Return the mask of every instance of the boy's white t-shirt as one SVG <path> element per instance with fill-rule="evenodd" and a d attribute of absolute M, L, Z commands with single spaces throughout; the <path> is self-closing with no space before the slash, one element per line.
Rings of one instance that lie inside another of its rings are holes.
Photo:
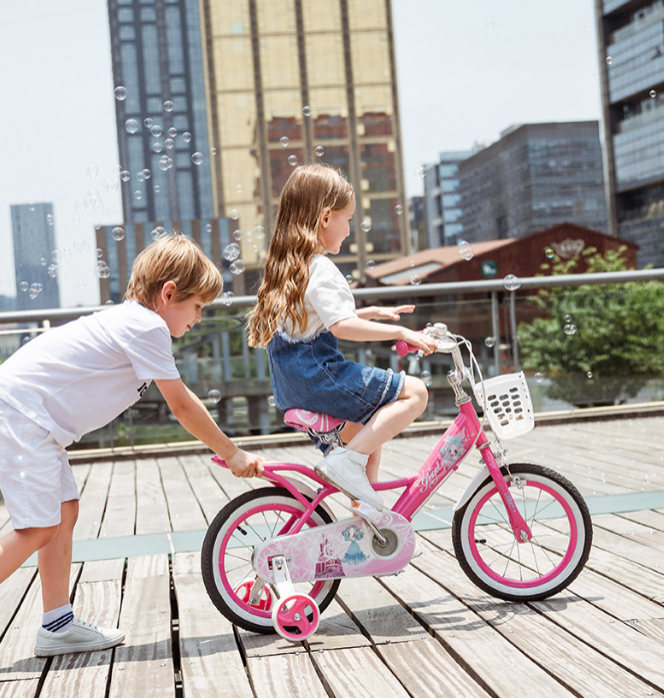
<path fill-rule="evenodd" d="M 334 263 L 328 257 L 318 254 L 312 258 L 309 266 L 310 276 L 309 283 L 305 292 L 304 301 L 308 316 L 308 325 L 303 333 L 297 325 L 293 330 L 290 322 L 286 321 L 282 329 L 283 333 L 294 340 L 308 339 L 324 329 L 328 329 L 337 322 L 357 315 L 355 301 L 345 277 Z"/>
<path fill-rule="evenodd" d="M 126 301 L 120 305 L 86 316 L 44 333 L 21 348 L 0 366 L 0 398 L 51 433 L 62 447 L 80 439 L 82 435 L 107 424 L 137 401 L 147 389 L 152 380 L 168 380 L 180 378 L 172 353 L 170 332 L 166 323 L 158 314 L 134 301 Z"/>

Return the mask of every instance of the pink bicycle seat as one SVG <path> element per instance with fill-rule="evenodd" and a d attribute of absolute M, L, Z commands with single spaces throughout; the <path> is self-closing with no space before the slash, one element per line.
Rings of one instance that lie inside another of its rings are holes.
<path fill-rule="evenodd" d="M 287 425 L 299 430 L 306 431 L 312 430 L 312 431 L 325 433 L 333 430 L 340 425 L 346 420 L 332 417 L 322 413 L 309 411 L 297 408 L 286 410 L 284 421 Z"/>

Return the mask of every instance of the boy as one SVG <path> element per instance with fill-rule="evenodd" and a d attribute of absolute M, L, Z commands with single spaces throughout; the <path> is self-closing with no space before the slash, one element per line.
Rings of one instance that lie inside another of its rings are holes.
<path fill-rule="evenodd" d="M 99 629 L 74 618 L 68 599 L 73 530 L 77 519 L 79 494 L 64 448 L 89 431 L 102 427 L 138 400 L 153 379 L 176 418 L 186 429 L 227 462 L 236 477 L 263 476 L 262 458 L 239 450 L 219 429 L 200 400 L 184 385 L 177 371 L 171 349 L 171 336 L 180 337 L 201 320 L 201 308 L 218 296 L 223 285 L 220 273 L 194 242 L 181 235 L 167 236 L 147 247 L 135 260 L 124 303 L 56 328 L 36 338 L 0 365 L 0 486 L 15 529 L 0 539 L 0 583 L 7 579 L 31 554 L 37 551 L 44 609 L 43 624 L 37 635 L 35 655 L 46 656 L 114 647 L 124 639 L 123 631 Z"/>

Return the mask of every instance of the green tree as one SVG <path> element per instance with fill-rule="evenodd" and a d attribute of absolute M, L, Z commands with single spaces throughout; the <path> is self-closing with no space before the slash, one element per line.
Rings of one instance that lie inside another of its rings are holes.
<path fill-rule="evenodd" d="M 547 395 L 577 405 L 619 403 L 637 394 L 650 378 L 663 375 L 664 369 L 664 284 L 656 281 L 609 285 L 587 285 L 540 290 L 532 299 L 543 314 L 531 322 L 519 324 L 518 331 L 524 369 L 539 371 L 551 379 Z M 603 256 L 594 248 L 588 248 L 582 253 L 588 265 L 587 273 L 626 271 L 625 247 L 615 251 L 607 251 Z M 555 256 L 552 263 L 541 266 L 555 275 L 573 273 L 580 257 L 564 262 Z"/>

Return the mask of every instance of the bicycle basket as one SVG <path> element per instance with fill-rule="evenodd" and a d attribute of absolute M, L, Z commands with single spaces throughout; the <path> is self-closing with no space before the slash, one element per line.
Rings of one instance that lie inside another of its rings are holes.
<path fill-rule="evenodd" d="M 527 433 L 534 428 L 534 416 L 530 392 L 523 372 L 513 374 L 501 375 L 484 381 L 473 386 L 476 399 L 481 406 L 486 409 L 486 415 L 493 431 L 499 439 L 505 439 L 513 438 Z M 484 401 L 483 386 L 486 393 L 486 407 Z"/>

